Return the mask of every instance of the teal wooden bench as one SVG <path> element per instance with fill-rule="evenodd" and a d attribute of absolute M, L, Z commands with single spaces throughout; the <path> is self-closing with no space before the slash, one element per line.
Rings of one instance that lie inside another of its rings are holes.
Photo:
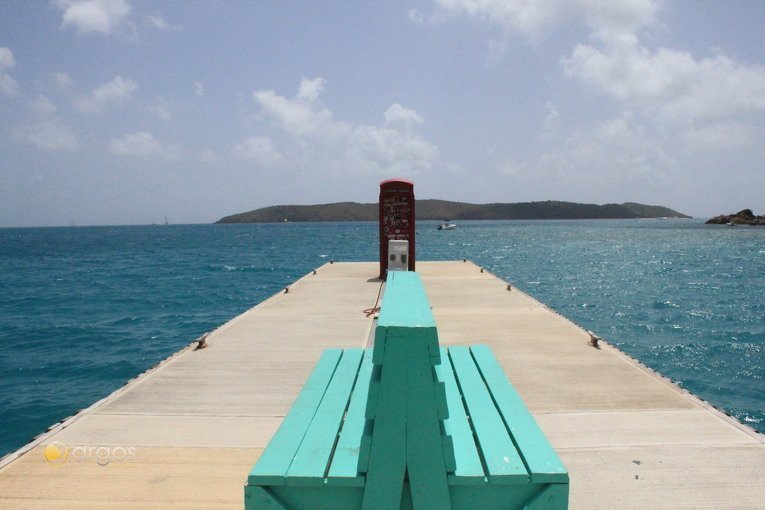
<path fill-rule="evenodd" d="M 497 509 L 556 510 L 568 508 L 568 473 L 486 345 L 439 347 L 436 326 L 419 275 L 413 272 L 390 272 L 388 278 L 372 349 L 329 349 L 323 353 L 285 419 L 249 475 L 245 491 L 245 509 L 472 509 Z"/>

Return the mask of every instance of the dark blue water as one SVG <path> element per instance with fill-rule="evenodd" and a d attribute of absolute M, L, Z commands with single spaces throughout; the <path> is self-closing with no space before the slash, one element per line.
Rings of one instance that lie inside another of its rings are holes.
<path fill-rule="evenodd" d="M 54 423 L 101 398 L 199 336 L 244 311 L 329 259 L 341 261 L 376 260 L 377 232 L 375 223 L 286 224 L 0 229 L 0 456 L 14 450 Z M 436 223 L 422 221 L 418 227 L 418 259 L 428 260 L 469 258 L 519 287 L 725 411 L 763 432 L 765 425 L 765 229 L 748 227 L 711 227 L 696 221 L 621 220 L 617 221 L 541 221 L 463 222 L 453 231 L 436 231 Z"/>

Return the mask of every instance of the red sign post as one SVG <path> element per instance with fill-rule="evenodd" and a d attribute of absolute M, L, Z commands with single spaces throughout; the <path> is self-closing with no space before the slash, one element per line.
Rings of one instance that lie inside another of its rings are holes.
<path fill-rule="evenodd" d="M 414 182 L 402 179 L 390 179 L 380 182 L 379 211 L 380 249 L 380 278 L 385 278 L 388 266 L 388 240 L 405 240 L 409 242 L 408 271 L 415 271 L 415 204 L 413 188 Z"/>

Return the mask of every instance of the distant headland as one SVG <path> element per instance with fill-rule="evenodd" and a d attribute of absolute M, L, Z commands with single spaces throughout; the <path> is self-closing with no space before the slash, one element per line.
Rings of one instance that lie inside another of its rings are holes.
<path fill-rule="evenodd" d="M 539 202 L 475 204 L 432 199 L 416 200 L 416 218 L 423 220 L 440 220 L 444 219 L 467 220 L 592 219 L 669 218 L 691 218 L 686 215 L 665 207 L 631 203 L 598 205 L 556 201 L 543 201 Z M 378 203 L 340 202 L 336 203 L 313 205 L 279 205 L 262 208 L 221 218 L 215 223 L 311 222 L 354 221 L 376 221 L 378 217 Z"/>
<path fill-rule="evenodd" d="M 744 209 L 735 214 L 727 215 L 720 215 L 710 219 L 705 223 L 710 224 L 734 225 L 743 224 L 750 225 L 765 226 L 765 216 L 755 216 L 751 209 Z"/>

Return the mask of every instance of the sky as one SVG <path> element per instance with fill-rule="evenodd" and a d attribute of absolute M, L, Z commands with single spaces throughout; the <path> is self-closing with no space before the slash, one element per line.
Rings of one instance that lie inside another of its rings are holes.
<path fill-rule="evenodd" d="M 0 5 L 0 227 L 33 226 L 212 222 L 224 216 L 276 204 L 310 204 L 342 201 L 377 202 L 380 181 L 398 176 L 415 181 L 415 196 L 477 203 L 558 200 L 597 204 L 631 202 L 667 206 L 692 216 L 705 217 L 750 208 L 765 215 L 765 1 L 657 0 L 504 0 L 282 1 L 7 0 Z"/>

